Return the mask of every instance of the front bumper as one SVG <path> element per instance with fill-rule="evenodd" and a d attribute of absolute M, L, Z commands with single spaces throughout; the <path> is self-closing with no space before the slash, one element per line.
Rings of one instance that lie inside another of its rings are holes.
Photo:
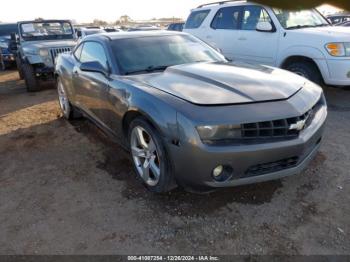
<path fill-rule="evenodd" d="M 16 61 L 15 55 L 13 54 L 1 54 L 2 59 L 4 62 L 13 63 Z"/>
<path fill-rule="evenodd" d="M 326 60 L 329 73 L 329 74 L 324 77 L 324 80 L 326 84 L 339 86 L 350 86 L 350 59 L 328 59 L 330 60 Z"/>
<path fill-rule="evenodd" d="M 195 139 L 191 141 L 180 143 L 180 146 L 173 145 L 169 147 L 171 156 L 174 161 L 175 176 L 179 184 L 195 187 L 201 187 L 214 188 L 229 187 L 255 183 L 277 179 L 299 173 L 307 167 L 309 163 L 315 156 L 321 144 L 324 127 L 327 115 L 327 107 L 323 106 L 315 115 L 314 119 L 310 125 L 304 130 L 299 135 L 296 139 L 277 142 L 256 144 L 228 146 L 212 146 L 204 144 Z M 292 167 L 253 176 L 247 175 L 247 171 L 254 166 L 277 162 L 286 159 L 294 158 L 298 158 L 296 165 Z M 212 171 L 219 165 L 229 166 L 233 168 L 232 176 L 228 180 L 221 182 L 216 181 L 212 175 Z"/>

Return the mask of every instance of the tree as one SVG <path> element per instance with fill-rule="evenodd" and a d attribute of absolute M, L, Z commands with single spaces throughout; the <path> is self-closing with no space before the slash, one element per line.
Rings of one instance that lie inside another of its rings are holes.
<path fill-rule="evenodd" d="M 109 24 L 105 21 L 97 19 L 94 19 L 93 22 L 94 25 L 99 26 L 105 26 Z"/>
<path fill-rule="evenodd" d="M 121 25 L 127 24 L 133 20 L 127 15 L 122 15 L 124 16 L 121 16 L 119 20 Z"/>

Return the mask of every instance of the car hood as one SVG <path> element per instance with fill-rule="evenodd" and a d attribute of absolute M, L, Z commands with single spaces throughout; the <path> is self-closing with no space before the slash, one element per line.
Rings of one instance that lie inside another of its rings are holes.
<path fill-rule="evenodd" d="M 296 29 L 289 31 L 294 33 L 295 34 L 303 34 L 319 36 L 323 38 L 326 37 L 335 38 L 339 40 L 340 38 L 348 41 L 350 36 L 350 28 L 337 26 L 328 26 L 324 27 L 320 27 L 308 28 Z"/>
<path fill-rule="evenodd" d="M 127 78 L 156 88 L 194 104 L 203 105 L 213 105 L 232 104 L 253 103 L 288 99 L 300 90 L 304 85 L 306 80 L 301 77 L 283 70 L 265 66 L 254 65 L 236 62 L 231 64 L 227 63 L 197 63 L 174 66 L 170 67 L 162 73 L 145 74 L 134 76 L 128 76 Z"/>

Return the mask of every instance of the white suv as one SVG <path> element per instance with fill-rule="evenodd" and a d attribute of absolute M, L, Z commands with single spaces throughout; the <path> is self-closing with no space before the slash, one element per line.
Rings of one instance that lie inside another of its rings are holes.
<path fill-rule="evenodd" d="M 305 77 L 319 84 L 323 82 L 330 85 L 345 86 L 350 86 L 350 29 L 342 27 L 334 27 L 315 9 L 296 11 L 290 11 L 272 8 L 254 3 L 243 1 L 224 1 L 224 2 L 202 5 L 192 11 L 185 25 L 184 31 L 192 34 L 220 50 L 228 59 L 240 60 L 279 67 L 289 70 Z"/>

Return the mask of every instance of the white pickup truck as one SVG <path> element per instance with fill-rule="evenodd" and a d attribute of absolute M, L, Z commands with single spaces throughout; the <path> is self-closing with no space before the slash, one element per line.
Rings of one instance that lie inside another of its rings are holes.
<path fill-rule="evenodd" d="M 200 6 L 192 11 L 185 25 L 184 31 L 192 34 L 220 50 L 228 59 L 240 60 L 283 68 L 303 76 L 319 84 L 323 83 L 338 86 L 350 86 L 350 29 L 343 27 L 334 27 L 315 9 L 295 11 L 282 10 L 244 1 L 224 1 Z"/>

